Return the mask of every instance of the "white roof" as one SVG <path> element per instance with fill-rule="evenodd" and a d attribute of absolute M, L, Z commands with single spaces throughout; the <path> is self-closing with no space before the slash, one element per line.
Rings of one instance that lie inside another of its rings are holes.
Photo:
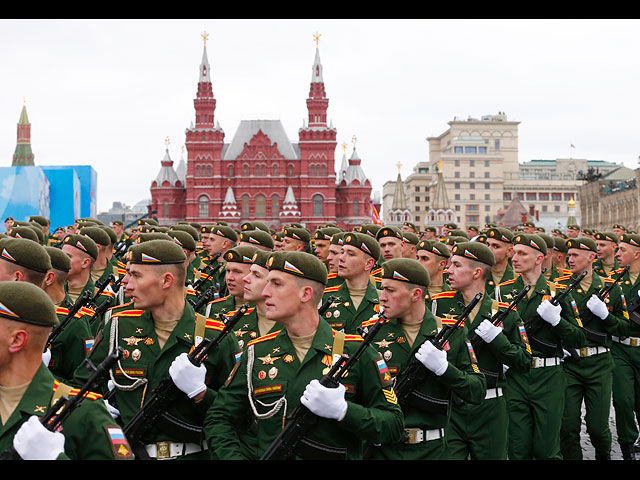
<path fill-rule="evenodd" d="M 233 138 L 223 154 L 222 160 L 234 160 L 240 155 L 244 148 L 245 143 L 249 144 L 253 136 L 260 131 L 266 135 L 271 140 L 272 144 L 277 144 L 278 150 L 283 157 L 288 160 L 299 160 L 299 155 L 289 140 L 280 120 L 242 120 Z"/>

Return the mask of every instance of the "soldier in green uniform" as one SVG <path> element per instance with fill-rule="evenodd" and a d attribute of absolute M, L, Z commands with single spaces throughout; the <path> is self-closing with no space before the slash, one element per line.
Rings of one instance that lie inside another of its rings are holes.
<path fill-rule="evenodd" d="M 338 276 L 338 262 L 343 242 L 344 231 L 339 233 L 333 234 L 328 248 L 327 263 L 326 263 L 328 272 L 327 277 L 327 282 L 325 292 L 330 294 L 336 292 L 344 281 L 341 277 Z"/>
<path fill-rule="evenodd" d="M 515 273 L 510 263 L 511 257 L 513 254 L 513 234 L 509 229 L 497 227 L 494 227 L 487 230 L 486 235 L 486 244 L 491 250 L 494 256 L 495 262 L 491 269 L 491 273 L 486 280 L 485 291 L 488 296 L 493 296 L 496 285 L 515 278 Z"/>
<path fill-rule="evenodd" d="M 170 229 L 165 233 L 171 240 L 181 246 L 186 256 L 185 265 L 186 272 L 185 285 L 192 285 L 194 281 L 197 270 L 193 265 L 193 262 L 195 258 L 196 243 L 192 236 L 187 231 Z"/>
<path fill-rule="evenodd" d="M 314 233 L 314 254 L 327 266 L 328 261 L 329 249 L 331 239 L 334 234 L 342 232 L 343 231 L 339 229 L 334 227 L 324 227 L 326 228 L 317 229 Z"/>
<path fill-rule="evenodd" d="M 38 215 L 33 215 L 29 217 L 29 222 L 36 224 L 40 228 L 43 235 L 43 245 L 50 246 L 53 242 L 52 236 L 50 232 L 50 220 L 44 216 Z"/>
<path fill-rule="evenodd" d="M 497 286 L 500 301 L 509 302 L 527 285 L 532 285 L 529 294 L 518 305 L 518 314 L 524 323 L 527 337 L 532 351 L 532 368 L 527 372 L 507 370 L 507 386 L 505 393 L 509 415 L 509 459 L 553 459 L 561 458 L 559 439 L 564 401 L 565 379 L 561 364 L 563 347 L 580 348 L 585 344 L 585 335 L 573 312 L 570 295 L 564 298 L 557 306 L 550 302 L 551 297 L 556 295 L 556 284 L 547 281 L 541 272 L 543 259 L 547 252 L 545 241 L 536 234 L 519 234 L 514 237 L 514 252 L 512 264 L 517 277 Z"/>
<path fill-rule="evenodd" d="M 387 368 L 373 346 L 366 348 L 338 388 L 326 388 L 317 381 L 332 364 L 334 355 L 353 354 L 363 339 L 357 335 L 344 335 L 331 329 L 328 323 L 320 320 L 317 309 L 322 296 L 326 280 L 326 268 L 315 256 L 302 252 L 273 252 L 268 261 L 269 275 L 263 295 L 266 299 L 267 317 L 283 325 L 283 329 L 251 341 L 243 353 L 238 366 L 221 389 L 205 420 L 205 434 L 211 450 L 221 459 L 256 459 L 261 457 L 287 423 L 287 416 L 301 403 L 317 416 L 317 422 L 301 441 L 295 453 L 296 458 L 312 459 L 330 452 L 335 459 L 362 459 L 362 441 L 366 440 L 375 443 L 392 443 L 400 440 L 403 430 L 402 412 L 396 401 L 390 377 L 382 374 Z M 244 449 L 239 441 L 239 425 L 251 424 L 255 441 L 252 450 Z"/>
<path fill-rule="evenodd" d="M 224 280 L 225 276 L 225 266 L 224 253 L 235 246 L 237 241 L 238 235 L 232 228 L 224 225 L 214 225 L 209 227 L 205 226 L 201 227 L 201 231 L 203 246 L 208 256 L 203 259 L 203 263 L 200 268 L 200 278 L 207 278 L 208 274 L 201 271 L 206 267 L 210 265 L 214 256 L 221 253 L 216 261 L 222 265 L 209 280 L 203 283 L 200 287 L 201 292 L 205 291 L 209 286 L 214 285 L 216 290 L 215 297 L 225 297 L 228 293 Z"/>
<path fill-rule="evenodd" d="M 363 320 L 370 318 L 379 311 L 378 291 L 371 276 L 371 272 L 375 265 L 380 253 L 377 241 L 366 234 L 355 232 L 347 232 L 342 238 L 341 252 L 338 258 L 338 276 L 344 281 L 337 290 L 328 292 L 326 288 L 322 301 L 324 302 L 330 294 L 336 297 L 322 317 L 336 330 L 342 330 L 346 333 L 356 333 Z"/>
<path fill-rule="evenodd" d="M 593 267 L 593 271 L 602 277 L 612 276 L 614 271 L 620 268 L 615 256 L 619 242 L 619 238 L 614 232 L 596 232 L 594 237 L 597 248 L 597 257 L 594 261 Z"/>
<path fill-rule="evenodd" d="M 450 336 L 442 352 L 434 347 L 431 341 L 441 328 L 452 328 L 433 315 L 424 302 L 430 280 L 427 271 L 416 259 L 389 259 L 383 266 L 381 302 L 388 320 L 373 341 L 396 383 L 410 365 L 420 361 L 425 371 L 425 378 L 408 393 L 402 407 L 405 423 L 405 437 L 400 441 L 378 445 L 372 448 L 371 458 L 392 460 L 403 459 L 419 460 L 426 459 L 437 460 L 446 458 L 448 440 L 445 432 L 451 410 L 452 394 L 456 393 L 459 397 L 476 404 L 484 398 L 486 385 L 484 377 L 477 368 L 475 357 L 467 346 L 467 330 L 463 325 Z M 362 327 L 365 332 L 374 320 L 363 321 Z"/>
<path fill-rule="evenodd" d="M 252 246 L 258 249 L 268 251 L 273 251 L 274 245 L 274 240 L 270 233 L 268 233 L 263 230 L 256 229 L 254 230 L 247 230 L 241 231 L 238 241 L 238 246 L 245 245 Z"/>
<path fill-rule="evenodd" d="M 640 328 L 637 318 L 638 311 L 636 307 L 640 290 L 640 235 L 636 234 L 623 233 L 619 238 L 619 244 L 616 258 L 621 268 L 629 266 L 629 270 L 621 279 L 619 284 L 626 300 L 631 320 L 628 333 L 612 336 L 611 352 L 614 362 L 612 395 L 616 422 L 617 440 L 625 460 L 635 460 L 634 443 L 638 437 L 638 421 L 640 421 L 640 358 Z"/>
<path fill-rule="evenodd" d="M 591 238 L 579 238 L 567 240 L 569 266 L 573 274 L 555 279 L 558 285 L 568 287 L 575 277 L 584 271 L 588 274 L 572 293 L 574 313 L 579 317 L 586 335 L 586 345 L 565 358 L 563 364 L 567 386 L 565 393 L 565 403 L 561 434 L 561 448 L 563 459 L 570 460 L 579 460 L 583 459 L 580 441 L 580 435 L 583 400 L 586 409 L 585 420 L 587 431 L 595 451 L 596 459 L 610 459 L 611 441 L 611 433 L 609 427 L 609 415 L 611 402 L 613 361 L 610 353 L 611 335 L 618 335 L 628 330 L 628 316 L 622 300 L 620 287 L 615 286 L 606 298 L 600 298 L 599 293 L 607 284 L 615 282 L 613 278 L 603 278 L 594 272 L 592 267 L 597 251 L 596 243 Z"/>
<path fill-rule="evenodd" d="M 70 257 L 71 265 L 66 284 L 65 289 L 72 301 L 75 302 L 80 294 L 84 291 L 89 290 L 93 296 L 95 289 L 95 285 L 91 277 L 91 268 L 98 255 L 98 249 L 94 241 L 86 235 L 70 234 L 65 237 L 62 247 L 62 251 Z"/>
<path fill-rule="evenodd" d="M 187 357 L 188 352 L 204 338 L 213 338 L 218 335 L 224 324 L 197 314 L 186 300 L 184 294 L 185 256 L 181 246 L 164 240 L 151 240 L 132 246 L 128 253 L 128 267 L 127 296 L 133 300 L 133 309 L 120 309 L 111 315 L 109 321 L 99 333 L 89 357 L 94 362 L 101 362 L 117 345 L 125 349 L 123 357 L 108 374 L 115 387 L 114 399 L 121 424 L 126 425 L 150 396 L 160 381 L 169 376 L 181 392 L 176 400 L 143 438 L 146 452 L 152 458 L 207 458 L 206 444 L 203 440 L 201 430 L 204 414 L 217 395 L 217 391 L 231 371 L 240 349 L 233 335 L 227 335 L 218 347 L 210 352 L 203 365 L 195 367 Z M 81 384 L 88 373 L 80 367 L 76 372 L 73 382 Z"/>
<path fill-rule="evenodd" d="M 97 246 L 98 254 L 90 269 L 90 273 L 91 279 L 96 286 L 104 281 L 110 275 L 114 275 L 114 281 L 118 278 L 117 269 L 109 261 L 107 257 L 107 253 L 112 250 L 110 237 L 102 228 L 96 226 L 94 227 L 85 227 L 80 230 L 80 235 L 85 235 L 93 240 Z"/>
<path fill-rule="evenodd" d="M 465 321 L 470 340 L 477 342 L 474 349 L 478 367 L 485 378 L 487 390 L 483 401 L 477 405 L 470 404 L 461 399 L 454 399 L 449 425 L 445 429 L 447 440 L 447 458 L 454 460 L 474 459 L 483 460 L 506 460 L 508 455 L 508 414 L 504 391 L 508 386 L 504 370 L 526 373 L 530 370 L 532 357 L 522 321 L 515 310 L 510 311 L 502 320 L 500 325 L 492 323 L 491 319 L 500 312 L 509 307 L 509 303 L 501 303 L 486 294 L 485 285 L 495 261 L 492 251 L 488 246 L 478 242 L 461 242 L 454 247 L 449 270 L 449 281 L 453 290 L 433 297 L 436 316 L 443 317 L 462 314 L 462 309 L 478 292 L 484 296 Z"/>
<path fill-rule="evenodd" d="M 386 261 L 392 258 L 403 258 L 403 253 L 404 241 L 402 233 L 396 226 L 384 226 L 377 231 L 376 238 L 379 244 L 381 257 L 380 262 Z"/>
<path fill-rule="evenodd" d="M 425 230 L 422 235 L 421 239 L 424 240 L 437 240 L 436 236 L 437 232 L 437 231 L 435 227 L 425 227 Z"/>
<path fill-rule="evenodd" d="M 51 330 L 58 322 L 53 303 L 41 288 L 27 282 L 0 282 L 0 396 L 0 453 L 13 447 L 23 460 L 53 460 L 57 459 L 98 460 L 132 459 L 131 450 L 121 429 L 108 413 L 100 396 L 90 392 L 80 405 L 63 421 L 61 431 L 53 432 L 43 427 L 38 418 L 44 415 L 49 407 L 63 394 L 70 396 L 77 395 L 78 391 L 55 380 L 52 374 L 42 362 L 42 353 Z"/>
<path fill-rule="evenodd" d="M 417 243 L 418 245 L 419 239 L 416 234 L 407 231 L 402 233 L 403 237 L 403 249 L 402 254 L 403 258 L 407 258 L 416 259 Z"/>
<path fill-rule="evenodd" d="M 547 253 L 546 253 L 542 264 L 542 268 L 543 274 L 546 279 L 551 282 L 555 281 L 555 279 L 562 275 L 562 271 L 558 270 L 556 266 L 553 263 L 553 249 L 555 246 L 555 242 L 554 238 L 549 235 L 542 233 L 537 233 L 536 235 L 544 240 L 547 248 Z"/>
<path fill-rule="evenodd" d="M 283 236 L 282 245 L 283 251 L 294 251 L 309 252 L 309 245 L 311 238 L 310 233 L 305 228 L 297 227 L 286 227 L 283 232 Z"/>
<path fill-rule="evenodd" d="M 560 276 L 564 276 L 572 273 L 567 267 L 567 256 L 568 250 L 566 244 L 566 240 L 562 237 L 554 237 L 554 246 L 552 250 L 552 262 L 560 274 Z"/>
<path fill-rule="evenodd" d="M 416 258 L 425 268 L 429 275 L 430 281 L 428 287 L 427 301 L 434 295 L 443 291 L 448 291 L 451 289 L 448 282 L 444 277 L 444 272 L 450 256 L 449 249 L 442 243 L 437 241 L 421 240 L 418 244 Z"/>

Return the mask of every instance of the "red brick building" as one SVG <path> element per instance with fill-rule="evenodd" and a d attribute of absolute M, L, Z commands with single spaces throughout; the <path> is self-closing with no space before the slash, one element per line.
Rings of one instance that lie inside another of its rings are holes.
<path fill-rule="evenodd" d="M 225 143 L 225 135 L 215 118 L 216 101 L 211 81 L 205 41 L 195 101 L 195 122 L 186 132 L 187 161 L 182 160 L 176 170 L 167 150 L 156 179 L 152 182 L 150 210 L 155 208 L 160 225 L 169 225 L 181 220 L 206 224 L 224 220 L 234 227 L 247 220 L 260 220 L 276 230 L 292 221 L 301 223 L 311 230 L 320 225 L 333 222 L 347 228 L 371 221 L 370 201 L 371 184 L 361 167 L 361 161 L 354 150 L 348 161 L 345 150 L 340 170 L 336 174 L 335 157 L 337 129 L 327 122 L 328 97 L 325 90 L 319 53 L 317 46 L 313 63 L 309 94 L 306 103 L 308 120 L 298 129 L 298 143 L 292 143 L 279 120 L 243 120 L 229 143 Z"/>

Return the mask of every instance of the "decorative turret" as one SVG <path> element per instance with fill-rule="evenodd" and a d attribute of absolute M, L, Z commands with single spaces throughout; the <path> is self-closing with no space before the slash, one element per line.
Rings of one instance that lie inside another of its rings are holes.
<path fill-rule="evenodd" d="M 12 162 L 12 166 L 34 166 L 34 155 L 31 148 L 31 126 L 29 122 L 26 110 L 26 102 L 24 103 L 17 127 L 17 143 Z"/>
<path fill-rule="evenodd" d="M 384 213 L 385 225 L 400 225 L 406 221 L 412 221 L 411 213 L 407 206 L 406 198 L 400 171 L 402 165 L 399 162 L 397 165 L 398 169 L 398 173 L 395 185 L 395 190 L 391 209 Z"/>
<path fill-rule="evenodd" d="M 301 216 L 301 212 L 298 208 L 296 200 L 294 196 L 293 191 L 290 185 L 287 189 L 285 197 L 280 211 L 279 216 L 281 223 L 285 224 L 294 221 Z"/>

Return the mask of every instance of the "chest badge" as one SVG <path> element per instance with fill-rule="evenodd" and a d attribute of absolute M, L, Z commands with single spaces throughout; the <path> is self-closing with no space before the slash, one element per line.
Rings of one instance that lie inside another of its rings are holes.
<path fill-rule="evenodd" d="M 143 341 L 144 339 L 131 336 L 131 337 L 126 338 L 122 338 L 122 340 L 126 342 L 128 346 L 137 346 L 138 342 Z"/>

